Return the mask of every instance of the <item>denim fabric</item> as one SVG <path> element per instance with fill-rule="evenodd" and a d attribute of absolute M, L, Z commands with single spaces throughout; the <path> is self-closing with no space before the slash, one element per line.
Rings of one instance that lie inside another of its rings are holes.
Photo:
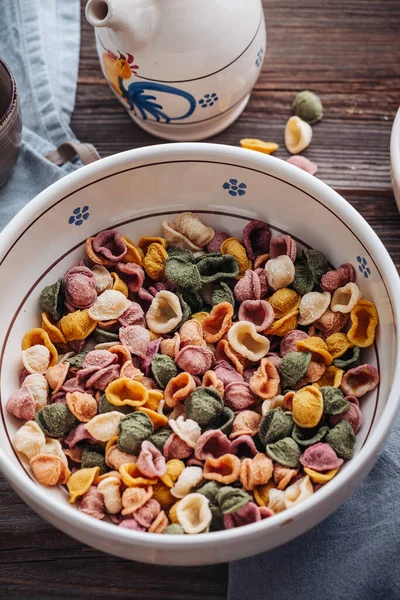
<path fill-rule="evenodd" d="M 341 508 L 320 524 L 295 540 L 269 552 L 230 564 L 228 600 L 400 600 L 400 418 L 398 417 L 378 461 L 359 489 Z"/>
<path fill-rule="evenodd" d="M 10 179 L 0 190 L 0 229 L 4 226 L 30 199 L 59 178 L 81 166 L 81 162 L 69 163 L 60 168 L 46 159 L 45 155 L 66 140 L 75 139 L 69 125 L 71 114 L 74 106 L 79 62 L 80 32 L 80 0 L 1 0 L 0 39 L 0 55 L 10 67 L 16 80 L 23 121 L 23 136 L 20 154 Z"/>

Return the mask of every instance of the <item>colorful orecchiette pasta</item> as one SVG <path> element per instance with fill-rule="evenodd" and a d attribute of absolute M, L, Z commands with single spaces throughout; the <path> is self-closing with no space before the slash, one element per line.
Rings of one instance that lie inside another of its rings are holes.
<path fill-rule="evenodd" d="M 86 240 L 86 255 L 40 294 L 41 326 L 30 329 L 22 339 L 20 385 L 8 398 L 7 410 L 19 425 L 13 445 L 39 483 L 48 486 L 65 485 L 71 500 L 85 514 L 134 531 L 171 535 L 196 534 L 241 526 L 268 518 L 302 502 L 335 477 L 345 461 L 353 457 L 357 434 L 363 426 L 362 402 L 379 385 L 379 370 L 362 357 L 362 349 L 373 345 L 379 313 L 371 301 L 362 297 L 353 266 L 346 262 L 334 270 L 319 250 L 301 248 L 289 234 L 273 235 L 268 224 L 260 220 L 249 221 L 240 236 L 213 229 L 194 213 L 186 212 L 162 223 L 156 235 L 143 237 L 136 243 L 116 230 L 106 230 Z"/>

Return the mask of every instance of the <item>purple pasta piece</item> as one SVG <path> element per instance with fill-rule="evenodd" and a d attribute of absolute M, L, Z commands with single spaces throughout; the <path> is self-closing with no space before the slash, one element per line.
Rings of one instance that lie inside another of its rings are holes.
<path fill-rule="evenodd" d="M 114 230 L 104 230 L 95 236 L 93 239 L 92 245 L 95 252 L 101 256 L 113 262 L 120 262 L 127 252 L 127 246 L 119 233 Z"/>
<path fill-rule="evenodd" d="M 126 518 L 128 519 L 124 519 L 119 523 L 119 527 L 130 529 L 136 531 L 145 531 L 146 529 L 147 528 L 141 526 L 135 519 L 136 518 Z"/>
<path fill-rule="evenodd" d="M 344 460 L 338 457 L 332 447 L 326 443 L 320 442 L 308 447 L 300 457 L 300 462 L 302 465 L 318 472 L 328 471 L 342 466 Z"/>
<path fill-rule="evenodd" d="M 146 356 L 150 341 L 150 334 L 148 330 L 139 325 L 131 325 L 126 327 L 122 327 L 119 332 L 119 336 L 122 344 L 134 355 L 144 359 Z"/>
<path fill-rule="evenodd" d="M 71 430 L 71 431 L 68 435 L 64 440 L 65 444 L 70 448 L 74 448 L 80 441 L 86 440 L 92 444 L 96 444 L 99 442 L 94 438 L 90 434 L 85 428 L 84 424 L 81 423 Z"/>
<path fill-rule="evenodd" d="M 104 503 L 103 496 L 96 486 L 91 486 L 87 492 L 82 496 L 79 508 L 80 511 L 86 514 L 99 520 L 104 519 L 105 515 L 105 508 Z"/>
<path fill-rule="evenodd" d="M 253 220 L 243 229 L 243 243 L 246 249 L 247 254 L 250 260 L 255 260 L 259 255 L 268 253 L 271 239 L 271 233 L 268 224 L 260 220 Z"/>
<path fill-rule="evenodd" d="M 243 381 L 243 376 L 237 372 L 235 368 L 227 362 L 222 360 L 215 363 L 213 370 L 218 378 L 223 382 L 224 386 L 226 386 L 231 383 L 235 382 L 239 382 Z"/>
<path fill-rule="evenodd" d="M 93 350 L 88 353 L 84 360 L 82 364 L 82 368 L 91 372 L 97 371 L 115 363 L 118 361 L 117 355 L 112 353 L 107 350 Z"/>
<path fill-rule="evenodd" d="M 36 410 L 36 402 L 31 392 L 28 387 L 21 387 L 21 388 L 12 393 L 7 402 L 7 411 L 17 418 L 27 420 L 32 420 L 35 418 Z"/>
<path fill-rule="evenodd" d="M 356 435 L 359 431 L 363 421 L 362 413 L 359 407 L 355 402 L 351 402 L 348 410 L 344 413 L 337 415 L 332 415 L 330 418 L 330 424 L 332 427 L 337 424 L 341 420 L 346 420 L 350 424 L 353 429 Z M 344 399 L 348 400 L 352 397 L 349 396 Z"/>
<path fill-rule="evenodd" d="M 243 277 L 237 282 L 234 288 L 234 296 L 238 302 L 243 302 L 246 300 L 258 300 L 262 298 L 266 295 L 268 287 L 263 269 L 257 269 L 254 271 L 247 269 Z"/>
<path fill-rule="evenodd" d="M 220 253 L 221 246 L 224 241 L 230 237 L 230 235 L 222 231 L 215 231 L 215 234 L 213 240 L 208 244 L 206 248 L 208 253 Z"/>
<path fill-rule="evenodd" d="M 96 282 L 93 272 L 85 266 L 77 266 L 68 270 L 64 276 L 63 281 L 65 296 L 65 303 L 68 309 L 87 309 L 91 307 L 97 299 Z"/>
<path fill-rule="evenodd" d="M 162 338 L 158 338 L 150 342 L 147 349 L 146 356 L 140 360 L 140 368 L 148 378 L 150 375 L 150 367 L 153 355 L 159 352 L 159 349 L 161 344 Z"/>
<path fill-rule="evenodd" d="M 119 365 L 115 364 L 99 370 L 99 371 L 93 373 L 86 382 L 86 388 L 93 388 L 101 391 L 105 391 L 109 384 L 113 381 L 119 378 L 120 374 L 120 369 Z"/>
<path fill-rule="evenodd" d="M 167 439 L 163 449 L 163 454 L 166 460 L 175 459 L 183 459 L 188 458 L 193 454 L 193 449 L 174 433 Z"/>
<path fill-rule="evenodd" d="M 229 529 L 238 527 L 259 521 L 261 520 L 261 515 L 258 506 L 253 502 L 249 502 L 236 511 L 236 512 L 224 515 L 224 524 L 226 529 Z"/>

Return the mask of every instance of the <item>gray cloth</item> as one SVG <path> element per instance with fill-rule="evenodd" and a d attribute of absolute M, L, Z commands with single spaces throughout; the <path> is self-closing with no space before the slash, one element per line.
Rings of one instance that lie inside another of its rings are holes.
<path fill-rule="evenodd" d="M 46 159 L 45 155 L 67 140 L 75 139 L 68 124 L 74 107 L 79 61 L 80 33 L 80 0 L 0 0 L 0 55 L 7 63 L 15 76 L 22 113 L 23 131 L 21 151 L 10 179 L 0 190 L 0 228 L 4 226 L 30 199 L 59 178 L 81 166 L 81 162 L 69 163 L 60 168 Z"/>
<path fill-rule="evenodd" d="M 317 526 L 297 539 L 269 552 L 230 564 L 228 600 L 400 600 L 400 418 L 398 418 L 377 464 L 355 494 L 336 512 Z"/>

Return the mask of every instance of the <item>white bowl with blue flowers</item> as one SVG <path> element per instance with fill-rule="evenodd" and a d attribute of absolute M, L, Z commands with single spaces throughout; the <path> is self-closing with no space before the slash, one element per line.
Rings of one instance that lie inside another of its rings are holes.
<path fill-rule="evenodd" d="M 363 218 L 341 197 L 318 179 L 281 160 L 243 149 L 210 144 L 188 143 L 156 146 L 126 152 L 101 160 L 67 176 L 40 194 L 19 213 L 0 235 L 0 272 L 2 284 L 0 335 L 1 420 L 0 425 L 0 465 L 5 477 L 23 499 L 46 520 L 73 537 L 101 550 L 126 558 L 154 563 L 176 565 L 195 565 L 235 560 L 281 545 L 304 532 L 326 517 L 348 498 L 371 468 L 399 409 L 400 361 L 398 328 L 400 319 L 400 285 L 396 269 L 381 242 Z M 186 209 L 198 213 L 205 223 L 239 236 L 249 220 L 256 218 L 267 221 L 275 233 L 289 233 L 300 246 L 310 246 L 321 250 L 335 267 L 350 261 L 357 270 L 357 282 L 365 298 L 372 300 L 378 308 L 380 323 L 375 344 L 366 351 L 365 360 L 379 368 L 381 375 L 380 385 L 362 401 L 364 421 L 357 438 L 356 455 L 341 470 L 335 478 L 305 502 L 263 521 L 235 529 L 192 536 L 159 535 L 132 531 L 87 516 L 68 503 L 68 496 L 63 489 L 47 489 L 36 483 L 14 449 L 11 441 L 19 424 L 5 409 L 6 399 L 18 385 L 21 343 L 24 333 L 40 320 L 38 301 L 41 289 L 54 281 L 83 256 L 85 239 L 106 228 L 115 228 L 134 240 L 144 235 L 159 235 L 162 219 L 174 220 L 174 216 Z"/>

